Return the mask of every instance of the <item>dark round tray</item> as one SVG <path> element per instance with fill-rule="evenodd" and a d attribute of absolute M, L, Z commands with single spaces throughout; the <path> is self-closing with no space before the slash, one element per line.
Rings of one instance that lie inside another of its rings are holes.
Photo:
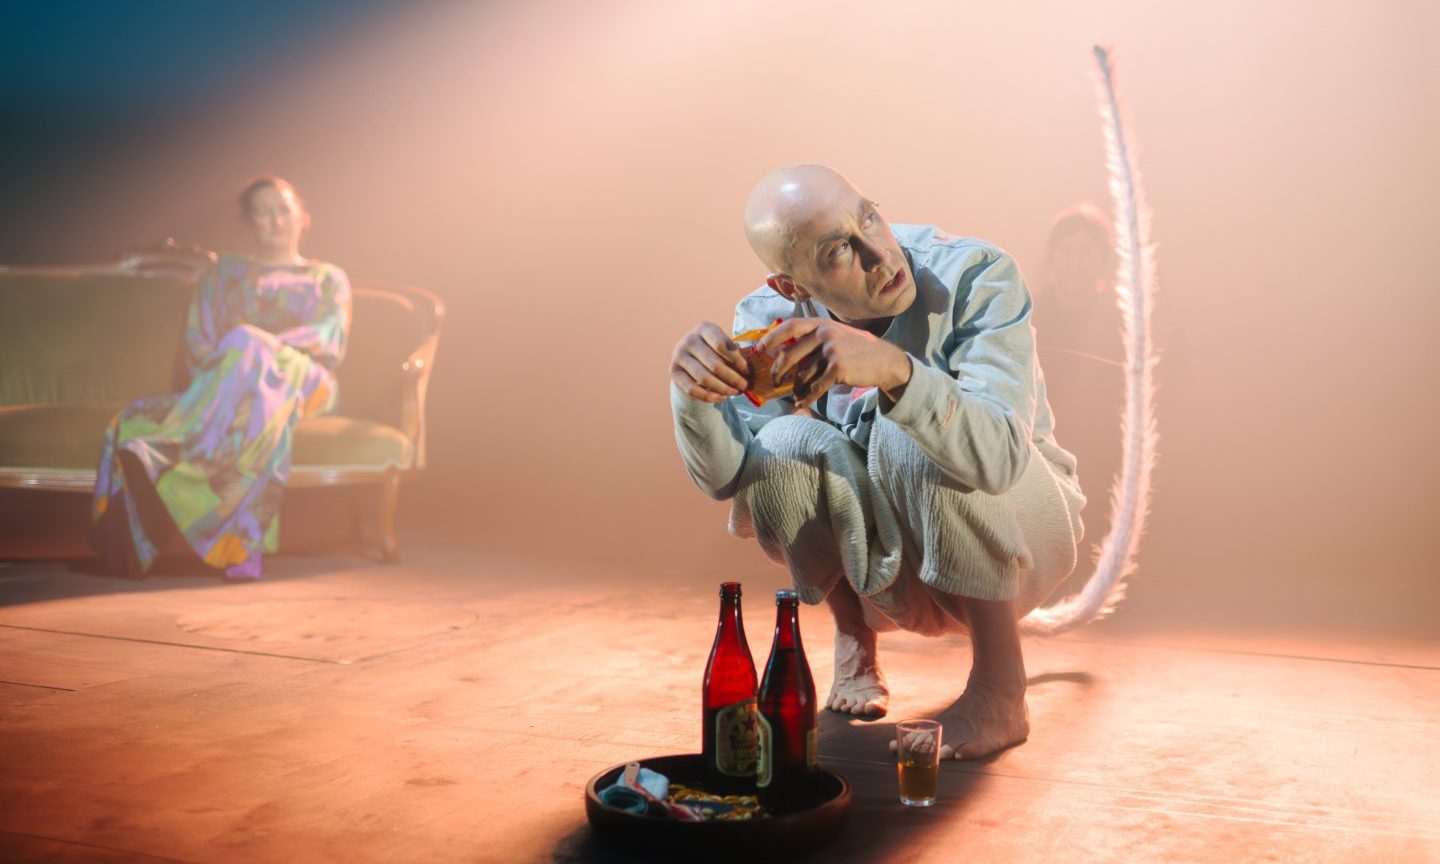
<path fill-rule="evenodd" d="M 635 847 L 696 853 L 723 854 L 737 852 L 797 851 L 818 848 L 834 838 L 849 813 L 852 799 L 851 786 L 841 775 L 820 768 L 820 802 L 811 808 L 761 820 L 688 822 L 633 813 L 603 805 L 597 791 L 614 783 L 625 769 L 623 764 L 606 769 L 591 779 L 586 788 L 586 811 L 590 824 L 605 837 Z M 683 754 L 639 760 L 642 766 L 665 775 L 672 783 L 704 788 L 704 767 L 701 754 Z"/>

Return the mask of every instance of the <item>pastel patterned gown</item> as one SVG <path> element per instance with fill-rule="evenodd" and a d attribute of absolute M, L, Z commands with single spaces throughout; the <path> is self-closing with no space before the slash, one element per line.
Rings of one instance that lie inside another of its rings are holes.
<path fill-rule="evenodd" d="M 107 427 L 93 500 L 91 543 L 112 571 L 136 577 L 147 572 L 176 528 L 203 561 L 234 576 L 258 578 L 262 552 L 275 550 L 278 540 L 278 510 L 290 470 L 292 437 L 299 418 L 333 411 L 338 395 L 334 371 L 344 355 L 351 316 L 350 286 L 342 269 L 315 260 L 301 265 L 274 265 L 239 256 L 224 256 L 202 277 L 189 310 L 185 335 L 191 383 L 183 393 L 143 398 L 121 410 Z"/>

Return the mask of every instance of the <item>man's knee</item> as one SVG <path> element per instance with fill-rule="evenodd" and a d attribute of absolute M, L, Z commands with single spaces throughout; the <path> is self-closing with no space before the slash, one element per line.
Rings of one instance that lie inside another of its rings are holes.
<path fill-rule="evenodd" d="M 848 444 L 848 440 L 835 427 L 817 419 L 795 415 L 789 415 L 771 420 L 759 430 L 751 446 L 765 459 L 780 459 L 810 461 L 838 443 Z"/>
<path fill-rule="evenodd" d="M 855 445 L 838 429 L 820 420 L 798 416 L 784 416 L 772 420 L 759 430 L 746 455 L 746 462 L 736 495 L 761 523 L 790 523 L 798 518 L 809 520 L 818 508 L 827 472 L 864 472 L 864 461 Z"/>
<path fill-rule="evenodd" d="M 790 485 L 800 482 L 812 485 L 818 472 L 827 459 L 844 456 L 844 448 L 854 446 L 837 429 L 821 421 L 807 417 L 785 416 L 771 421 L 761 428 L 749 446 L 742 481 L 741 488 L 761 486 Z"/>

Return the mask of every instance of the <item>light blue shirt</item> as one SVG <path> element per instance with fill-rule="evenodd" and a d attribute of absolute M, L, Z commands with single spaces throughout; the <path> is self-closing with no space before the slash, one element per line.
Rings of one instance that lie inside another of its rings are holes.
<path fill-rule="evenodd" d="M 941 470 L 972 489 L 999 495 L 1017 483 L 1034 455 L 1050 461 L 1059 477 L 1075 484 L 1075 458 L 1056 444 L 1053 419 L 1036 353 L 1030 294 L 1014 260 L 999 247 L 974 238 L 952 236 L 932 226 L 891 225 L 914 276 L 916 295 L 912 306 L 892 319 L 882 338 L 904 350 L 912 360 L 912 375 L 899 400 L 885 409 L 876 388 L 834 387 L 816 403 L 815 410 L 864 450 L 877 415 L 897 423 Z M 784 396 L 756 409 L 741 395 L 715 405 L 692 399 L 671 385 L 671 399 L 677 442 L 689 473 L 699 487 L 714 499 L 733 496 L 750 440 L 767 421 L 795 412 L 793 400 Z M 735 310 L 734 333 L 767 326 L 777 319 L 804 316 L 833 317 L 817 300 L 797 304 L 765 285 L 742 299 Z"/>

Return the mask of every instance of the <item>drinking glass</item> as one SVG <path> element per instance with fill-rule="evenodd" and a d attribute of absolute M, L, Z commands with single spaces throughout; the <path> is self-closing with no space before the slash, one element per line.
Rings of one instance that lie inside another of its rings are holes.
<path fill-rule="evenodd" d="M 931 720 L 904 720 L 896 725 L 897 743 L 897 765 L 900 802 L 906 806 L 929 807 L 935 803 L 939 771 L 939 753 L 941 744 L 942 726 L 939 722 Z"/>

